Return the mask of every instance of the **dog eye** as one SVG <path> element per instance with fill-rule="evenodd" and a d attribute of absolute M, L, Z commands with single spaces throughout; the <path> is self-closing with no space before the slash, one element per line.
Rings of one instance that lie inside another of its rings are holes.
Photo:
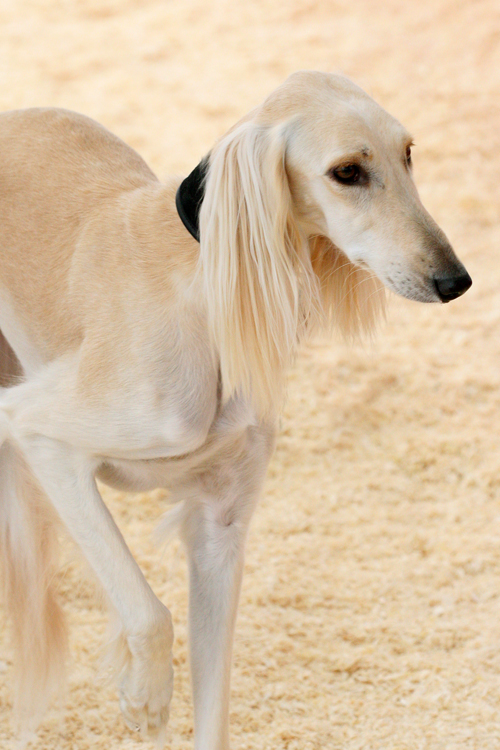
<path fill-rule="evenodd" d="M 362 172 L 359 166 L 355 164 L 344 164 L 344 165 L 331 169 L 328 174 L 332 178 L 338 182 L 345 185 L 352 185 L 360 182 Z"/>
<path fill-rule="evenodd" d="M 412 162 L 412 157 L 411 146 L 407 146 L 406 151 L 406 164 L 409 166 L 411 166 Z"/>

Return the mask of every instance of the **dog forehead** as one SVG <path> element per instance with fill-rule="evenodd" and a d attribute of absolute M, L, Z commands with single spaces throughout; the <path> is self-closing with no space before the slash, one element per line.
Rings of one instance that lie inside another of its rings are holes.
<path fill-rule="evenodd" d="M 319 144 L 329 149 L 333 141 L 345 149 L 355 149 L 355 142 L 377 140 L 381 138 L 387 141 L 395 141 L 399 145 L 402 140 L 409 137 L 402 125 L 362 89 L 348 78 L 339 74 L 331 74 L 314 71 L 298 71 L 292 75 L 266 99 L 257 114 L 256 120 L 262 124 L 271 125 L 281 123 L 289 123 L 288 132 L 293 140 L 303 137 L 305 141 L 310 141 L 316 149 Z"/>
<path fill-rule="evenodd" d="M 360 109 L 364 107 L 368 109 L 382 109 L 364 90 L 348 78 L 339 74 L 330 74 L 317 71 L 299 71 L 289 76 L 284 82 L 268 96 L 259 109 L 258 118 L 261 122 L 281 121 L 298 114 L 303 114 L 307 112 L 316 113 L 321 110 L 339 109 L 344 105 L 351 105 Z"/>
<path fill-rule="evenodd" d="M 341 101 L 333 102 L 329 108 L 322 108 L 307 124 L 307 131 L 313 135 L 316 143 L 323 142 L 327 149 L 332 142 L 343 148 L 350 149 L 363 142 L 365 148 L 375 147 L 383 142 L 387 145 L 397 142 L 398 144 L 407 136 L 406 131 L 396 118 L 391 115 L 373 100 L 368 97 L 355 101 Z"/>
<path fill-rule="evenodd" d="M 371 99 L 367 105 L 344 102 L 328 108 L 323 107 L 314 111 L 314 116 L 298 115 L 286 129 L 287 153 L 287 162 L 307 172 L 311 170 L 323 172 L 337 160 L 361 157 L 377 161 L 384 155 L 398 154 L 410 137 L 402 125 Z"/>

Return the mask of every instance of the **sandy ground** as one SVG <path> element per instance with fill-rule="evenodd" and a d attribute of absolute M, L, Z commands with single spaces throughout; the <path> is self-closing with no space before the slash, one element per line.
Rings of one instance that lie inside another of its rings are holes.
<path fill-rule="evenodd" d="M 53 104 L 77 110 L 96 118 L 140 151 L 159 175 L 190 170 L 223 132 L 295 69 L 340 70 L 354 78 L 408 127 L 415 136 L 414 167 L 424 202 L 446 231 L 475 281 L 466 297 L 448 306 L 426 306 L 392 299 L 387 322 L 373 346 L 349 348 L 340 341 L 318 341 L 305 348 L 290 378 L 289 399 L 263 498 L 252 528 L 236 639 L 232 707 L 232 733 L 234 750 L 440 750 L 500 748 L 500 471 L 498 445 L 500 334 L 499 282 L 500 278 L 500 6 L 497 0 L 245 0 L 2 0 L 0 4 L 0 109 Z M 121 722 L 114 689 L 96 683 L 96 657 L 107 620 L 78 563 L 67 562 L 59 585 L 71 625 L 72 670 L 66 708 L 50 710 L 39 732 L 39 750 L 137 749 L 151 746 L 132 735 Z M 176 630 L 175 655 L 176 678 L 168 746 L 180 750 L 192 747 L 192 718 L 186 650 L 186 579 L 184 554 L 174 541 L 160 561 L 148 538 L 165 506 L 164 492 L 131 497 L 105 490 L 106 499 L 153 588 L 173 612 Z M 0 748 L 13 748 L 8 684 L 11 655 L 6 638 L 0 642 Z"/>

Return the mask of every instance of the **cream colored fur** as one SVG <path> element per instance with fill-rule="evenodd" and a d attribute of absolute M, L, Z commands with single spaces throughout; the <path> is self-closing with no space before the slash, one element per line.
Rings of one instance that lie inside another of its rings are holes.
<path fill-rule="evenodd" d="M 128 725 L 163 741 L 172 690 L 172 627 L 170 613 L 152 592 L 99 495 L 94 477 L 127 490 L 169 487 L 176 505 L 174 519 L 187 547 L 190 572 L 190 642 L 197 750 L 228 750 L 229 672 L 246 534 L 271 452 L 287 369 L 301 340 L 319 328 L 336 326 L 348 336 L 372 330 L 384 304 L 384 285 L 414 300 L 439 301 L 434 279 L 466 273 L 441 232 L 420 203 L 405 154 L 411 139 L 401 125 L 351 82 L 340 76 L 305 72 L 295 74 L 217 143 L 212 151 L 200 221 L 201 246 L 187 233 L 174 208 L 178 178 L 161 184 L 135 152 L 90 119 L 62 110 L 42 109 L 0 114 L 0 328 L 2 332 L 0 416 L 1 469 L 0 527 L 7 606 L 13 616 L 19 666 L 17 705 L 24 725 L 35 724 L 60 676 L 66 640 L 52 585 L 56 543 L 52 515 L 54 510 L 82 550 L 101 583 L 120 624 L 114 650 L 121 709 Z M 334 175 L 339 166 L 358 164 L 371 178 L 361 185 L 340 184 Z"/>

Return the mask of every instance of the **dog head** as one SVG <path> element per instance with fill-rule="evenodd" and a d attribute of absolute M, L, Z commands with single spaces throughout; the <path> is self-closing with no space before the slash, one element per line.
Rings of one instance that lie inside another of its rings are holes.
<path fill-rule="evenodd" d="M 347 334 L 371 328 L 384 303 L 384 286 L 410 299 L 426 302 L 446 302 L 467 291 L 472 281 L 444 235 L 421 204 L 412 176 L 411 138 L 403 127 L 357 86 L 344 77 L 313 72 L 295 73 L 258 108 L 241 120 L 215 147 L 210 156 L 200 217 L 200 262 L 210 325 L 220 357 L 224 395 L 245 391 L 264 409 L 273 407 L 282 372 L 302 335 L 318 322 L 334 322 Z"/>
<path fill-rule="evenodd" d="M 325 236 L 355 264 L 372 270 L 387 287 L 404 297 L 423 302 L 447 302 L 463 294 L 472 283 L 464 267 L 457 258 L 444 234 L 421 204 L 413 179 L 411 156 L 412 139 L 404 127 L 357 86 L 344 77 L 310 72 L 302 72 L 290 77 L 281 88 L 267 100 L 256 120 L 270 123 L 277 116 L 281 120 L 282 134 L 285 143 L 286 163 L 293 199 L 307 234 Z"/>

